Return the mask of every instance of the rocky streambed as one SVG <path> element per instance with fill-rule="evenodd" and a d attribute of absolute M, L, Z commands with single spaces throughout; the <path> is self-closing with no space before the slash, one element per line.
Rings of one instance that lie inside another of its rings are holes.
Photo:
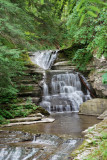
<path fill-rule="evenodd" d="M 20 125 L 9 127 L 5 127 L 1 128 L 0 133 L 0 160 L 64 160 L 71 159 L 72 156 L 70 155 L 73 150 L 79 145 L 83 142 L 84 137 L 83 136 L 82 131 L 96 123 L 100 122 L 97 118 L 92 116 L 78 115 L 78 113 L 72 113 L 74 112 L 70 113 L 59 113 L 53 114 L 50 116 L 56 120 L 52 123 L 41 123 L 29 125 Z"/>

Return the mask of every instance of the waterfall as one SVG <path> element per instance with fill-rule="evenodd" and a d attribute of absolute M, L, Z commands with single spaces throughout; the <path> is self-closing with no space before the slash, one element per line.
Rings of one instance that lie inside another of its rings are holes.
<path fill-rule="evenodd" d="M 91 98 L 90 95 L 90 94 L 87 90 L 86 95 L 81 89 L 81 83 L 79 78 L 78 73 L 59 73 L 61 74 L 56 74 L 52 76 L 51 81 L 51 85 L 50 90 L 49 92 L 49 88 L 48 83 L 47 85 L 45 81 L 44 84 L 44 92 L 42 102 L 39 104 L 43 107 L 50 112 L 56 112 L 73 111 L 78 111 L 79 109 L 80 104 L 81 104 L 85 101 Z"/>
<path fill-rule="evenodd" d="M 49 69 L 52 65 L 57 56 L 57 54 L 58 50 L 54 51 L 50 50 L 49 51 L 45 50 L 47 51 L 39 51 L 32 54 L 31 58 L 32 62 L 33 62 L 45 70 Z"/>
<path fill-rule="evenodd" d="M 46 70 L 50 68 L 54 62 L 57 56 L 57 52 L 59 51 L 53 51 L 49 50 L 51 51 L 43 51 L 35 52 L 33 55 L 31 60 L 39 66 L 44 69 L 44 77 L 43 89 L 43 93 L 42 102 L 39 104 L 43 107 L 48 111 L 51 112 L 57 112 L 74 111 L 78 111 L 79 109 L 80 104 L 81 104 L 91 98 L 89 91 L 86 88 L 86 92 L 83 91 L 81 85 L 82 85 L 80 81 L 79 76 L 77 72 L 68 72 L 66 71 L 62 73 L 58 72 L 53 73 L 53 75 L 47 76 L 46 72 L 45 71 Z M 87 84 L 88 86 L 88 81 L 87 83 L 85 77 L 82 76 L 82 77 Z M 49 78 L 50 80 L 51 81 L 47 82 Z M 51 73 L 51 70 L 50 71 Z"/>

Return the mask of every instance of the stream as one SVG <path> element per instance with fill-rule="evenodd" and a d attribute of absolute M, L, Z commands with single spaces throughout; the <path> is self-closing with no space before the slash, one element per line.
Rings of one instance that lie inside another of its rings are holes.
<path fill-rule="evenodd" d="M 55 122 L 51 123 L 45 123 L 29 125 L 23 125 L 15 126 L 11 127 L 1 128 L 0 135 L 0 160 L 67 160 L 71 159 L 70 157 L 70 153 L 79 145 L 83 142 L 84 137 L 82 133 L 82 131 L 95 124 L 99 122 L 100 122 L 96 117 L 92 116 L 79 115 L 75 112 L 70 112 L 72 113 L 55 113 L 50 116 L 54 118 L 55 118 Z"/>
<path fill-rule="evenodd" d="M 83 142 L 84 136 L 82 133 L 82 131 L 95 124 L 100 122 L 96 117 L 92 116 L 78 115 L 79 107 L 82 103 L 92 98 L 91 97 L 90 92 L 82 85 L 78 75 L 79 73 L 74 71 L 68 70 L 52 70 L 51 67 L 54 63 L 57 57 L 58 51 L 39 51 L 32 54 L 31 58 L 32 62 L 36 64 L 43 69 L 44 78 L 43 81 L 43 93 L 42 100 L 40 103 L 41 106 L 51 113 L 50 117 L 52 117 L 56 120 L 52 123 L 41 123 L 29 125 L 23 125 L 8 127 L 1 128 L 0 133 L 0 160 L 67 160 L 71 159 L 70 154 L 75 148 Z M 81 75 L 88 87 L 90 86 L 83 75 Z"/>

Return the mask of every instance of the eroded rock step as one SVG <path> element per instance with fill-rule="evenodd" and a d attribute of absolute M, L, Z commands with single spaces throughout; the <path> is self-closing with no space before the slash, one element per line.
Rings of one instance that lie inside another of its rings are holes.
<path fill-rule="evenodd" d="M 10 140 L 10 142 L 8 138 L 8 143 L 7 147 L 4 147 L 0 148 L 0 153 L 2 160 L 5 160 L 6 158 L 14 160 L 28 160 L 26 159 L 33 160 L 55 160 L 59 159 L 63 160 L 67 160 L 70 158 L 69 155 L 75 147 L 76 147 L 84 140 L 82 139 L 73 139 L 69 137 L 69 138 L 66 137 L 64 138 L 53 135 L 48 135 L 42 134 L 44 135 L 39 134 L 35 135 L 30 135 L 29 133 L 17 132 L 8 132 L 7 134 L 9 134 Z M 4 144 L 3 139 L 5 138 L 3 138 L 0 133 L 0 138 L 2 138 L 2 143 L 0 140 L 0 145 Z M 5 134 L 5 132 L 3 133 Z M 6 141 L 6 138 L 5 139 Z"/>

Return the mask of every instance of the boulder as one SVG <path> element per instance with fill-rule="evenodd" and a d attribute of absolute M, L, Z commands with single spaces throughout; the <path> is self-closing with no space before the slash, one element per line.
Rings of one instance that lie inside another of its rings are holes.
<path fill-rule="evenodd" d="M 98 116 L 104 112 L 107 108 L 107 99 L 95 98 L 96 99 L 92 99 L 85 102 L 80 105 L 79 114 L 92 115 Z"/>

